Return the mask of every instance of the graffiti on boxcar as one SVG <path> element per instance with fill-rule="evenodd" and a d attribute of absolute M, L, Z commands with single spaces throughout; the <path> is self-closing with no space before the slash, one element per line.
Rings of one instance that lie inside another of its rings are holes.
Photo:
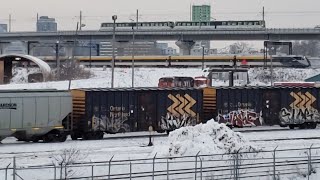
<path fill-rule="evenodd" d="M 161 126 L 160 124 L 161 129 L 165 130 L 169 130 L 176 129 L 182 127 L 194 125 L 196 125 L 197 121 L 197 119 L 196 117 L 192 117 L 189 115 L 185 114 L 181 116 L 177 117 L 176 117 L 169 113 L 166 113 L 168 114 L 164 117 L 161 117 Z"/>
<path fill-rule="evenodd" d="M 308 92 L 304 93 L 298 92 L 299 93 L 291 92 L 290 94 L 293 99 L 294 99 L 289 108 L 283 107 L 280 112 L 280 120 L 284 123 L 303 123 L 306 121 L 315 121 L 315 120 L 319 121 L 320 119 L 320 115 L 317 109 L 313 108 L 312 104 L 316 101 L 316 99 L 312 94 Z"/>
<path fill-rule="evenodd" d="M 320 118 L 319 113 L 316 109 L 312 108 L 292 108 L 288 109 L 286 108 L 282 108 L 280 114 L 280 118 L 283 122 L 287 123 L 290 122 L 299 123 L 303 123 L 306 121 L 318 120 Z"/>
<path fill-rule="evenodd" d="M 102 130 L 113 133 L 120 132 L 126 132 L 130 131 L 130 126 L 125 122 L 128 121 L 130 115 L 127 111 L 125 107 L 110 106 L 109 109 L 109 115 L 108 113 L 105 108 L 106 107 L 101 107 L 101 113 L 103 114 L 98 115 L 95 114 L 92 119 L 92 128 L 95 130 Z M 95 112 L 99 112 L 97 111 L 95 110 Z M 94 107 L 97 108 L 99 107 Z"/>
<path fill-rule="evenodd" d="M 220 114 L 217 116 L 217 120 L 219 123 L 223 123 L 239 127 L 248 126 L 261 126 L 262 124 L 262 120 L 261 113 L 257 113 L 253 110 L 249 110 L 245 109 L 246 110 L 240 109 L 242 110 L 238 110 L 232 111 L 226 114 Z"/>
<path fill-rule="evenodd" d="M 176 95 L 169 94 L 168 97 L 173 103 L 167 108 L 167 112 L 166 115 L 161 117 L 160 125 L 161 129 L 166 130 L 171 130 L 190 125 L 195 125 L 197 122 L 197 115 L 192 109 L 192 108 L 196 103 L 196 102 L 191 96 L 187 94 L 183 95 L 178 94 Z"/>

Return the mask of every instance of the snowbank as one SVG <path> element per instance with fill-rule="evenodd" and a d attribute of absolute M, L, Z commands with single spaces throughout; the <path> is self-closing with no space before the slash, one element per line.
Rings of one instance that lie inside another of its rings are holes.
<path fill-rule="evenodd" d="M 28 68 L 28 69 L 20 67 L 15 67 L 17 68 L 13 68 L 12 74 L 13 76 L 11 80 L 10 79 L 10 83 L 14 84 L 27 83 L 28 83 L 28 75 L 36 73 L 40 73 L 41 72 L 39 68 Z"/>
<path fill-rule="evenodd" d="M 166 143 L 160 147 L 155 146 L 153 154 L 157 152 L 163 156 L 181 156 L 196 155 L 199 151 L 201 155 L 202 154 L 223 154 L 237 152 L 237 151 L 248 152 L 257 151 L 257 148 L 252 145 L 241 133 L 235 132 L 230 129 L 226 125 L 217 123 L 213 120 L 209 120 L 206 124 L 201 124 L 194 126 L 184 127 L 171 132 Z"/>

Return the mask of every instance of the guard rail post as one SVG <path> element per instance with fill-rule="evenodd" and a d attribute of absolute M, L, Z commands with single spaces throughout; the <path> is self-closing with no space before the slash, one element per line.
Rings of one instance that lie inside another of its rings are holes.
<path fill-rule="evenodd" d="M 16 180 L 16 159 L 14 155 L 13 160 L 13 180 Z"/>
<path fill-rule="evenodd" d="M 200 180 L 202 180 L 202 169 L 203 165 L 202 167 L 202 161 L 201 156 L 199 156 L 200 162 Z"/>
<path fill-rule="evenodd" d="M 10 162 L 6 167 L 5 174 L 5 180 L 7 180 L 7 176 L 9 167 L 11 164 Z"/>
<path fill-rule="evenodd" d="M 92 165 L 91 174 L 91 176 L 92 174 L 91 179 L 94 180 L 94 165 Z"/>
<path fill-rule="evenodd" d="M 276 163 L 275 158 L 276 150 L 278 147 L 278 146 L 274 149 L 273 154 L 273 180 L 276 180 Z"/>
<path fill-rule="evenodd" d="M 195 159 L 195 180 L 197 179 L 197 162 L 198 156 L 200 152 L 200 151 L 196 154 Z"/>
<path fill-rule="evenodd" d="M 169 180 L 169 158 L 167 158 L 167 180 Z"/>
<path fill-rule="evenodd" d="M 130 161 L 129 165 L 129 169 L 130 173 L 129 171 L 130 175 L 129 173 L 130 179 L 131 180 L 132 178 L 132 162 Z"/>
<path fill-rule="evenodd" d="M 153 158 L 153 167 L 152 176 L 152 180 L 154 180 L 155 172 L 155 161 L 157 154 L 157 152 Z"/>
<path fill-rule="evenodd" d="M 312 161 L 311 155 L 312 157 L 311 152 L 313 144 L 309 147 L 308 151 L 309 149 L 308 158 L 308 171 L 307 176 L 308 174 L 308 180 L 310 179 L 310 176 L 312 172 L 312 166 L 311 159 Z"/>
<path fill-rule="evenodd" d="M 109 167 L 108 175 L 108 179 L 110 179 L 111 173 L 111 162 L 114 157 L 114 154 L 109 161 L 109 164 L 108 169 Z"/>

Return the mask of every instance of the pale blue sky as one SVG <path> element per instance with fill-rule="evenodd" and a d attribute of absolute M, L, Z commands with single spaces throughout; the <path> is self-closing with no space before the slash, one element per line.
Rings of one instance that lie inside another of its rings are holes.
<path fill-rule="evenodd" d="M 219 20 L 234 19 L 261 19 L 262 6 L 265 6 L 266 12 L 267 27 L 313 27 L 320 23 L 320 0 L 210 0 L 119 0 L 29 0 L 9 0 L 1 3 L 0 10 L 0 18 L 2 22 L 7 22 L 8 16 L 11 12 L 13 20 L 12 27 L 13 30 L 35 30 L 36 13 L 56 18 L 59 30 L 71 30 L 75 29 L 77 20 L 76 16 L 79 16 L 79 11 L 83 10 L 84 21 L 87 25 L 86 29 L 98 29 L 101 22 L 106 21 L 111 21 L 111 16 L 116 13 L 119 17 L 119 21 L 126 21 L 133 17 L 136 9 L 140 9 L 140 20 L 189 20 L 190 14 L 190 4 L 199 4 L 206 3 L 212 5 L 212 16 Z"/>

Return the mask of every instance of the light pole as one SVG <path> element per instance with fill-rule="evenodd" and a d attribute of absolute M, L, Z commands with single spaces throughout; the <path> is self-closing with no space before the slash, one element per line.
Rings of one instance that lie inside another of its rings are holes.
<path fill-rule="evenodd" d="M 112 47 L 112 73 L 111 88 L 115 87 L 114 86 L 114 75 L 115 59 L 115 27 L 116 29 L 115 24 L 117 19 L 117 15 L 113 15 L 112 17 L 113 23 L 113 32 Z"/>
<path fill-rule="evenodd" d="M 272 53 L 270 53 L 270 58 L 271 64 L 270 68 L 271 74 L 271 86 L 273 86 L 273 60 Z"/>
<path fill-rule="evenodd" d="M 90 40 L 89 47 L 90 48 L 89 51 L 89 66 L 91 69 L 91 65 L 92 57 L 91 59 L 92 53 L 92 36 L 90 36 Z"/>
<path fill-rule="evenodd" d="M 202 45 L 202 71 L 204 68 L 204 47 L 206 46 Z"/>
<path fill-rule="evenodd" d="M 135 25 L 134 20 L 131 19 L 132 23 L 131 26 L 132 24 L 132 36 L 133 34 L 132 39 L 132 89 L 134 86 L 134 64 L 135 58 L 134 60 L 135 50 L 134 48 L 135 44 L 135 32 L 134 27 Z"/>
<path fill-rule="evenodd" d="M 58 79 L 60 79 L 60 66 L 59 51 L 59 41 L 56 41 L 55 49 L 56 53 L 56 61 L 57 75 Z"/>

